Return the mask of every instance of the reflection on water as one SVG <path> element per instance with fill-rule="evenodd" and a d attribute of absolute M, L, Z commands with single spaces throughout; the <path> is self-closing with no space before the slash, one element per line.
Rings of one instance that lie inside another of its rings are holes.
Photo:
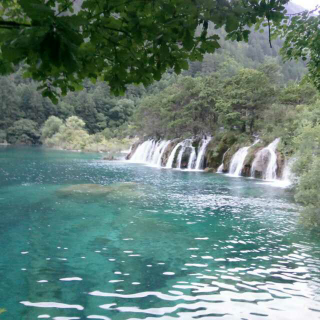
<path fill-rule="evenodd" d="M 287 190 L 257 184 L 255 180 L 225 177 L 221 175 L 163 170 L 119 162 L 100 161 L 96 155 L 61 152 L 32 148 L 0 148 L 0 247 L 0 319 L 181 319 L 320 319 L 320 239 L 298 225 L 298 216 L 290 194 Z"/>

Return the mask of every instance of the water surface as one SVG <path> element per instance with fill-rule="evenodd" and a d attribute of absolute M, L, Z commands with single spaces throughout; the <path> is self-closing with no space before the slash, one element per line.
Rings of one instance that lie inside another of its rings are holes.
<path fill-rule="evenodd" d="M 299 226 L 297 211 L 289 191 L 261 184 L 258 180 L 227 177 L 222 175 L 159 169 L 123 162 L 102 161 L 100 155 L 47 150 L 40 148 L 22 148 L 2 147 L 0 151 L 0 319 L 110 319 L 114 320 L 133 319 L 300 319 L 320 319 L 320 238 Z"/>

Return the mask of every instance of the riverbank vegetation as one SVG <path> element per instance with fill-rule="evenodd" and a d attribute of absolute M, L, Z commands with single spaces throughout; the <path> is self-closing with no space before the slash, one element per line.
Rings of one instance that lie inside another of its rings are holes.
<path fill-rule="evenodd" d="M 70 150 L 94 152 L 102 152 L 115 153 L 129 149 L 135 140 L 127 138 L 120 139 L 111 137 L 108 129 L 101 132 L 90 135 L 85 128 L 85 122 L 81 119 L 75 116 L 71 116 L 64 121 L 52 115 L 44 124 L 41 133 L 41 138 L 44 144 L 49 147 L 66 150 Z"/>

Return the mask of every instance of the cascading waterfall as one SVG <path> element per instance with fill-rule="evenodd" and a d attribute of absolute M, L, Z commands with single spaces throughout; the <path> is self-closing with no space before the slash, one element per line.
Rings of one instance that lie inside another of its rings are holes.
<path fill-rule="evenodd" d="M 278 180 L 276 186 L 283 187 L 285 188 L 291 186 L 295 178 L 293 173 L 292 171 L 292 167 L 294 163 L 296 160 L 296 158 L 289 158 L 291 159 L 287 160 L 284 166 L 283 172 L 281 180 Z"/>
<path fill-rule="evenodd" d="M 251 176 L 255 178 L 255 171 L 259 171 L 259 165 L 261 168 L 261 163 L 263 163 L 264 159 L 268 157 L 268 164 L 266 168 L 263 172 L 260 167 L 260 171 L 262 172 L 262 178 L 266 180 L 276 180 L 277 176 L 276 174 L 277 166 L 277 159 L 276 150 L 277 146 L 280 141 L 280 138 L 277 138 L 271 143 L 266 147 L 261 150 L 257 153 L 255 158 L 252 164 L 251 172 Z"/>
<path fill-rule="evenodd" d="M 249 150 L 250 146 L 248 147 L 243 147 L 238 150 L 233 156 L 231 161 L 229 170 L 229 174 L 235 176 L 241 176 L 241 174 L 244 162 Z"/>
<path fill-rule="evenodd" d="M 151 146 L 148 151 L 147 154 L 146 161 L 144 162 L 148 163 L 151 163 L 152 161 L 153 156 L 156 148 L 157 146 L 157 144 L 153 139 L 152 142 Z"/>
<path fill-rule="evenodd" d="M 224 160 L 226 155 L 230 149 L 229 147 L 228 150 L 223 154 L 222 161 L 221 165 L 218 167 L 217 172 L 218 173 L 223 173 L 224 167 Z"/>
<path fill-rule="evenodd" d="M 229 174 L 233 176 L 241 176 L 241 174 L 246 156 L 247 156 L 249 149 L 257 143 L 260 141 L 258 140 L 256 140 L 251 146 L 245 147 L 240 148 L 232 157 L 229 169 Z"/>
<path fill-rule="evenodd" d="M 156 165 L 157 167 L 161 167 L 162 158 L 164 153 L 166 149 L 170 143 L 172 141 L 168 140 L 170 141 L 164 141 L 163 147 L 162 148 L 160 152 L 160 155 L 157 161 Z"/>
<path fill-rule="evenodd" d="M 130 160 L 131 162 L 142 163 L 146 163 L 148 154 L 149 154 L 150 148 L 151 148 L 153 144 L 153 140 L 149 140 L 142 143 L 142 144 L 138 146 L 137 150 L 135 151 Z"/>
<path fill-rule="evenodd" d="M 192 149 L 190 157 L 188 163 L 188 170 L 192 170 L 194 168 L 197 157 L 196 152 L 196 150 L 192 145 L 191 148 Z"/>
<path fill-rule="evenodd" d="M 168 159 L 166 166 L 166 168 L 172 168 L 173 163 L 175 156 L 176 152 L 180 146 L 182 146 L 183 143 L 181 142 L 179 143 L 175 146 Z"/>
<path fill-rule="evenodd" d="M 223 173 L 224 168 L 224 164 L 223 163 L 218 167 L 217 172 L 218 173 Z"/>
<path fill-rule="evenodd" d="M 155 166 L 158 165 L 159 160 L 161 157 L 161 155 L 164 150 L 163 150 L 166 145 L 167 145 L 168 141 L 164 141 L 166 140 L 162 141 L 158 141 L 155 145 L 154 149 L 151 151 L 152 155 L 150 162 L 151 164 Z"/>
<path fill-rule="evenodd" d="M 197 159 L 196 161 L 195 170 L 201 170 L 202 168 L 203 161 L 204 159 L 204 155 L 207 147 L 212 138 L 211 137 L 207 137 L 207 138 L 202 140 L 202 144 L 198 153 Z"/>
<path fill-rule="evenodd" d="M 173 168 L 174 161 L 176 157 L 176 163 L 175 167 L 179 169 L 184 168 L 190 170 L 201 170 L 203 166 L 204 157 L 207 146 L 211 139 L 211 137 L 203 139 L 200 143 L 200 148 L 197 155 L 196 148 L 192 145 L 193 141 L 192 139 L 187 139 L 182 141 L 175 146 L 170 154 L 164 168 Z M 139 145 L 129 161 L 137 163 L 145 163 L 154 166 L 158 167 L 162 167 L 163 159 L 164 154 L 171 141 L 163 140 L 158 141 L 154 140 L 148 140 Z M 177 153 L 178 149 L 179 151 L 178 155 Z"/>
<path fill-rule="evenodd" d="M 182 147 L 180 151 L 179 152 L 177 159 L 177 168 L 181 168 L 181 164 L 183 155 L 186 150 L 187 146 L 188 147 L 190 148 L 192 145 L 192 140 L 187 139 L 182 142 Z"/>

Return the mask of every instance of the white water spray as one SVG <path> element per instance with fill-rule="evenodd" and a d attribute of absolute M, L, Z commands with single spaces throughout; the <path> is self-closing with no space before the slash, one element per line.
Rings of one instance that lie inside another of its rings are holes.
<path fill-rule="evenodd" d="M 172 168 L 173 163 L 176 152 L 179 147 L 182 146 L 183 143 L 181 142 L 177 144 L 174 148 L 170 155 L 166 165 L 166 168 Z"/>
<path fill-rule="evenodd" d="M 198 153 L 197 159 L 196 161 L 195 170 L 201 170 L 202 168 L 204 157 L 204 156 L 207 146 L 211 140 L 213 138 L 209 137 L 207 138 L 202 140 L 202 144 Z"/>
<path fill-rule="evenodd" d="M 261 150 L 257 153 L 255 158 L 252 164 L 251 172 L 251 176 L 254 177 L 255 172 L 258 167 L 260 161 L 260 166 L 266 157 L 268 157 L 268 164 L 265 171 L 262 171 L 262 178 L 266 180 L 276 180 L 277 176 L 276 174 L 277 166 L 277 159 L 276 150 L 277 146 L 280 141 L 280 138 L 277 138 L 271 143 L 266 147 Z"/>
<path fill-rule="evenodd" d="M 237 176 L 237 177 L 241 176 L 242 171 L 244 164 L 245 159 L 248 153 L 249 149 L 257 143 L 260 141 L 258 140 L 256 140 L 251 146 L 240 148 L 233 156 L 231 160 L 229 171 L 229 174 L 233 176 Z"/>

